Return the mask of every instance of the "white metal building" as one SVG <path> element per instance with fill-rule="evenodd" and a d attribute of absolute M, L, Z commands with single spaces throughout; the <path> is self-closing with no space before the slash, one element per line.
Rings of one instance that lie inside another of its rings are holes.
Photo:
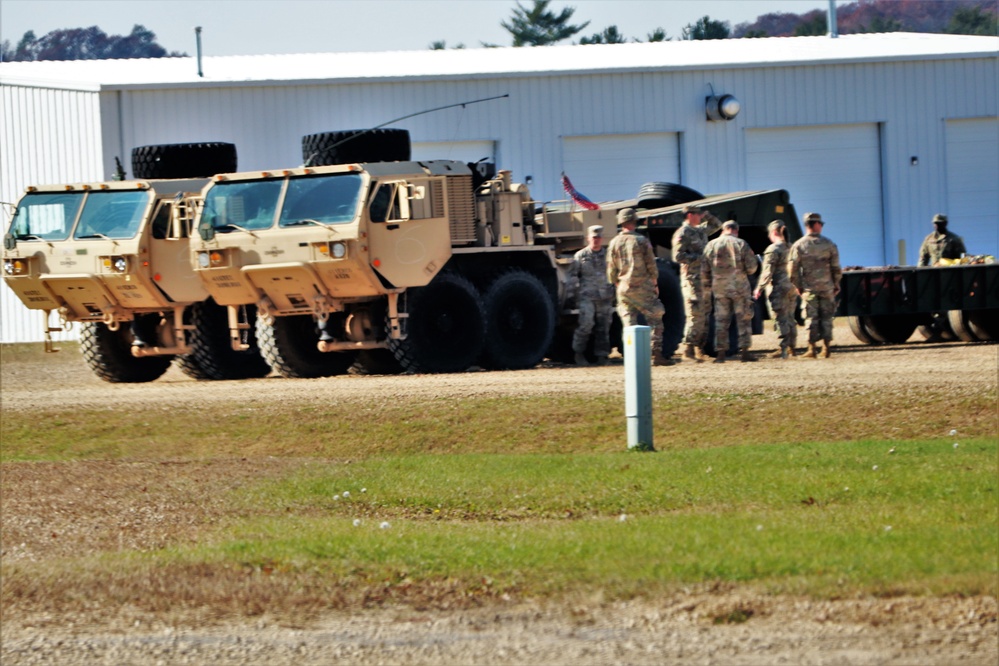
<path fill-rule="evenodd" d="M 633 198 L 643 182 L 678 182 L 705 193 L 774 188 L 788 189 L 799 213 L 818 210 L 828 222 L 824 232 L 838 243 L 845 266 L 911 263 L 935 213 L 946 212 L 971 253 L 999 254 L 999 37 L 891 33 L 862 35 L 437 51 L 220 57 L 204 58 L 201 77 L 194 58 L 1 64 L 0 201 L 15 202 L 28 184 L 108 180 L 118 156 L 128 169 L 133 146 L 224 140 L 237 145 L 240 171 L 301 164 L 301 136 L 314 132 L 371 127 L 427 109 L 501 95 L 509 97 L 421 115 L 390 124 L 412 132 L 414 158 L 493 159 L 518 180 L 528 180 L 536 200 L 563 199 L 559 176 L 564 170 L 582 193 L 594 200 Z M 41 339 L 40 315 L 26 311 L 6 287 L 0 290 L 0 343 Z M 742 107 L 735 119 L 712 121 L 705 114 L 705 99 L 712 94 L 736 96 Z"/>

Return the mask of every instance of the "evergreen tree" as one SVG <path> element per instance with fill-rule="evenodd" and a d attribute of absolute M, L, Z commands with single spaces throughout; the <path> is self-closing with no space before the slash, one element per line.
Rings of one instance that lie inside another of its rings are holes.
<path fill-rule="evenodd" d="M 996 36 L 999 32 L 999 23 L 996 12 L 985 12 L 979 7 L 963 7 L 957 9 L 951 17 L 946 29 L 946 33 L 987 36 Z"/>
<path fill-rule="evenodd" d="M 601 33 L 596 33 L 589 37 L 584 37 L 580 40 L 579 44 L 621 44 L 627 41 L 619 32 L 616 25 L 612 25 L 604 29 Z"/>
<path fill-rule="evenodd" d="M 512 18 L 508 21 L 501 22 L 501 26 L 509 32 L 513 38 L 512 46 L 534 46 L 549 45 L 572 37 L 589 25 L 589 21 L 580 25 L 571 25 L 569 21 L 576 10 L 572 7 L 566 7 L 557 15 L 548 9 L 551 0 L 533 0 L 533 8 L 527 9 L 518 2 Z"/>
<path fill-rule="evenodd" d="M 708 16 L 704 16 L 695 23 L 686 25 L 683 30 L 682 39 L 687 40 L 708 40 L 727 39 L 730 35 L 730 27 L 728 22 L 717 21 L 713 20 Z"/>

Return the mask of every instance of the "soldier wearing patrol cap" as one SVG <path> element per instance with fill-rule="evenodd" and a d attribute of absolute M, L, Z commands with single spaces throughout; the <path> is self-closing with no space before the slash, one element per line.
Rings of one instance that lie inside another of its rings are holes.
<path fill-rule="evenodd" d="M 569 272 L 567 284 L 567 296 L 575 299 L 579 313 L 577 326 L 572 341 L 575 364 L 580 365 L 590 365 L 584 354 L 592 333 L 594 337 L 594 355 L 598 365 L 606 365 L 610 347 L 610 329 L 614 306 L 614 289 L 607 277 L 607 253 L 603 245 L 603 226 L 594 225 L 587 228 L 587 246 L 575 253 Z"/>
<path fill-rule="evenodd" d="M 797 294 L 790 282 L 787 270 L 787 263 L 789 248 L 785 238 L 785 226 L 782 220 L 773 220 L 768 226 L 768 235 L 771 243 L 765 250 L 762 261 L 762 271 L 754 295 L 758 300 L 765 291 L 779 341 L 779 348 L 769 357 L 782 359 L 795 355 L 797 324 L 795 317 Z"/>
<path fill-rule="evenodd" d="M 663 356 L 662 347 L 664 307 L 658 297 L 658 270 L 652 245 L 646 237 L 636 232 L 637 218 L 634 209 L 626 208 L 618 212 L 617 221 L 622 230 L 609 244 L 607 263 L 607 278 L 616 287 L 617 311 L 624 327 L 641 325 L 640 315 L 651 329 L 652 360 L 654 365 L 673 365 L 674 361 Z"/>
<path fill-rule="evenodd" d="M 825 343 L 822 355 L 826 358 L 830 357 L 833 331 L 833 319 L 836 308 L 836 297 L 840 290 L 841 270 L 837 245 L 821 234 L 824 223 L 819 213 L 806 213 L 805 218 L 806 235 L 793 244 L 789 253 L 788 270 L 790 281 L 803 300 L 809 337 L 808 350 L 802 355 L 807 358 L 815 358 L 818 352 L 817 345 L 821 340 Z"/>
<path fill-rule="evenodd" d="M 918 266 L 934 266 L 942 259 L 960 259 L 966 252 L 966 248 L 962 238 L 947 230 L 948 220 L 946 215 L 936 214 L 932 220 L 935 230 L 924 239 L 920 248 Z"/>
<path fill-rule="evenodd" d="M 673 261 L 679 264 L 681 289 L 683 295 L 686 320 L 683 341 L 686 346 L 682 356 L 701 362 L 707 358 L 702 349 L 706 341 L 711 302 L 710 297 L 705 297 L 701 282 L 701 260 L 710 235 L 721 229 L 722 223 L 717 217 L 695 205 L 689 205 L 682 208 L 686 219 L 673 235 L 671 243 Z"/>
<path fill-rule="evenodd" d="M 752 307 L 750 278 L 758 269 L 757 259 L 747 242 L 738 237 L 738 224 L 733 220 L 728 220 L 723 225 L 722 235 L 706 244 L 701 262 L 702 282 L 705 296 L 710 295 L 713 299 L 716 334 L 715 341 L 717 353 L 715 363 L 724 363 L 728 350 L 730 325 L 733 317 L 736 321 L 742 362 L 749 362 L 755 360 L 749 351 L 752 339 Z"/>

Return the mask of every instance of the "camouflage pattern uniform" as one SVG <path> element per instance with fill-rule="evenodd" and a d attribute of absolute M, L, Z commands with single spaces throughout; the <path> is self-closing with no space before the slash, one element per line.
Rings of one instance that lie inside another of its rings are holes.
<path fill-rule="evenodd" d="M 795 319 L 795 310 L 797 303 L 797 294 L 788 277 L 787 266 L 789 247 L 785 241 L 780 240 L 767 247 L 763 256 L 761 276 L 756 289 L 765 289 L 775 330 L 777 332 L 782 350 L 792 349 L 796 346 L 797 330 L 797 323 Z"/>
<path fill-rule="evenodd" d="M 817 232 L 809 231 L 805 236 L 794 243 L 789 253 L 788 272 L 791 283 L 802 296 L 809 335 L 809 345 L 813 345 L 821 340 L 826 341 L 827 347 L 833 336 L 833 318 L 836 308 L 835 296 L 838 292 L 842 274 L 837 245 Z M 809 216 L 815 214 L 806 214 L 806 224 Z"/>
<path fill-rule="evenodd" d="M 926 236 L 920 248 L 918 266 L 934 266 L 942 259 L 960 259 L 966 252 L 966 248 L 962 238 L 946 229 L 947 216 L 938 214 L 933 219 L 933 224 L 938 225 L 935 231 Z"/>
<path fill-rule="evenodd" d="M 714 317 L 716 329 L 715 346 L 719 353 L 728 351 L 729 331 L 732 316 L 736 318 L 740 348 L 745 352 L 752 344 L 752 298 L 749 277 L 757 272 L 758 266 L 756 257 L 748 243 L 734 235 L 723 235 L 707 243 L 701 265 L 705 295 L 712 295 L 714 299 Z"/>
<path fill-rule="evenodd" d="M 607 261 L 607 249 L 602 247 L 597 253 L 588 246 L 575 253 L 569 272 L 567 287 L 568 293 L 575 296 L 579 312 L 577 327 L 574 333 L 572 345 L 574 352 L 584 353 L 591 334 L 594 333 L 594 355 L 598 357 L 608 357 L 610 350 L 610 330 L 614 306 L 614 288 L 608 280 Z"/>
<path fill-rule="evenodd" d="M 703 347 L 706 339 L 711 303 L 710 295 L 704 296 L 701 279 L 701 266 L 702 256 L 710 236 L 718 231 L 722 224 L 720 220 L 709 212 L 704 212 L 701 224 L 695 227 L 686 221 L 677 229 L 672 238 L 672 260 L 679 264 L 681 290 L 683 295 L 686 320 L 682 344 Z"/>
<path fill-rule="evenodd" d="M 666 311 L 657 295 L 658 273 L 654 251 L 650 242 L 646 237 L 634 231 L 623 230 L 611 240 L 608 248 L 607 277 L 611 284 L 616 285 L 617 311 L 624 327 L 640 325 L 639 314 L 643 316 L 647 325 L 651 328 L 651 340 L 653 359 L 662 357 L 662 340 L 664 329 L 662 318 Z"/>

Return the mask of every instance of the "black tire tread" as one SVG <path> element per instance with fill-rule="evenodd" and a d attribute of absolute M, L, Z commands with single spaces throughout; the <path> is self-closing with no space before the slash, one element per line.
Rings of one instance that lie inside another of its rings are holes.
<path fill-rule="evenodd" d="M 332 131 L 302 136 L 302 146 L 303 162 L 306 166 L 323 166 L 362 162 L 381 162 L 408 161 L 411 157 L 411 142 L 408 130 L 391 128 L 380 128 L 369 130 L 354 130 Z"/>
<path fill-rule="evenodd" d="M 134 178 L 145 179 L 207 178 L 220 173 L 230 173 L 237 170 L 237 158 L 236 147 L 233 143 L 217 142 L 149 145 L 137 147 L 132 150 L 132 169 Z"/>
<path fill-rule="evenodd" d="M 127 325 L 116 331 L 111 331 L 106 324 L 98 322 L 87 322 L 82 324 L 80 338 L 80 349 L 86 363 L 97 376 L 110 383 L 146 383 L 156 380 L 167 371 L 174 357 L 170 356 L 157 356 L 137 357 L 131 356 L 131 345 Z"/>
<path fill-rule="evenodd" d="M 320 352 L 317 347 L 318 335 L 315 331 L 315 323 L 311 315 L 276 317 L 269 320 L 257 314 L 256 323 L 256 338 L 260 347 L 260 353 L 270 366 L 280 375 L 287 378 L 318 378 L 345 374 L 354 363 L 357 354 L 353 352 Z"/>

